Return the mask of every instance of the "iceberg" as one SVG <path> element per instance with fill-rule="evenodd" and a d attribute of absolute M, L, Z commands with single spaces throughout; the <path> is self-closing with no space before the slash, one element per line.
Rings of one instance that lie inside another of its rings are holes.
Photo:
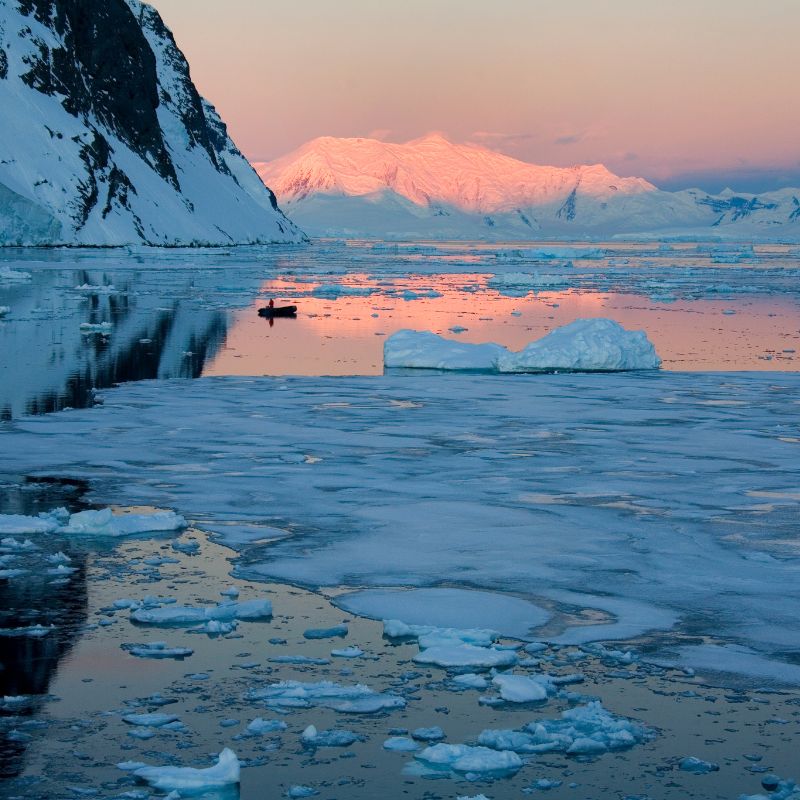
<path fill-rule="evenodd" d="M 506 353 L 498 359 L 497 367 L 500 372 L 532 372 L 557 370 L 580 371 L 624 371 L 657 369 L 661 363 L 653 345 L 643 331 L 629 331 L 613 320 L 602 318 L 577 320 L 554 330 L 541 339 L 531 343 L 519 353 Z"/>
<path fill-rule="evenodd" d="M 488 371 L 495 370 L 497 361 L 507 350 L 501 346 L 493 343 L 483 344 L 474 344 L 452 341 L 431 332 L 403 329 L 388 337 L 384 343 L 384 363 L 387 368 L 406 368 L 475 371 Z"/>
<path fill-rule="evenodd" d="M 428 331 L 401 330 L 389 337 L 384 343 L 384 363 L 387 368 L 435 369 L 453 371 L 479 371 L 514 373 L 561 371 L 592 372 L 646 370 L 657 369 L 662 362 L 644 331 L 629 331 L 613 320 L 604 318 L 577 319 L 552 331 L 542 338 L 529 344 L 520 352 L 513 352 L 496 343 L 474 344 L 450 340 Z"/>
<path fill-rule="evenodd" d="M 133 775 L 156 789 L 166 792 L 174 792 L 196 794 L 206 791 L 240 783 L 240 762 L 232 750 L 225 748 L 220 752 L 216 765 L 205 769 L 166 766 L 158 767 L 150 766 L 142 767 L 133 771 Z"/>

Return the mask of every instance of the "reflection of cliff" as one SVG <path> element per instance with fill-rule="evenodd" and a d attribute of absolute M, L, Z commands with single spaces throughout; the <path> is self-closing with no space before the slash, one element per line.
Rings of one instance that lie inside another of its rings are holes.
<path fill-rule="evenodd" d="M 44 559 L 48 551 L 66 550 L 68 545 L 48 537 L 37 551 L 15 557 L 14 566 L 29 569 L 22 579 L 0 580 L 0 697 L 6 698 L 0 716 L 0 780 L 21 774 L 28 737 L 25 732 L 25 722 L 34 718 L 42 699 L 46 695 L 61 660 L 76 642 L 87 618 L 86 558 L 81 554 L 70 552 L 70 566 L 78 570 L 59 583 L 53 583 L 54 577 L 45 571 L 50 565 Z M 57 504 L 72 503 L 75 498 L 69 487 L 43 486 L 36 489 L 0 486 L 0 513 L 34 513 Z M 2 631 L 34 625 L 55 626 L 49 633 L 40 637 L 2 635 Z M 8 702 L 8 698 L 17 698 L 28 696 L 28 701 Z"/>
<path fill-rule="evenodd" d="M 14 290 L 18 297 L 11 299 L 15 317 L 0 327 L 0 419 L 8 419 L 26 413 L 44 413 L 70 407 L 84 407 L 93 403 L 93 390 L 132 380 L 200 376 L 205 362 L 213 357 L 226 338 L 228 325 L 224 311 L 207 307 L 203 294 L 214 291 L 187 271 L 168 275 L 172 279 L 157 287 L 141 287 L 139 272 L 124 272 L 122 276 L 104 271 L 73 270 L 38 274 L 35 281 Z M 109 334 L 81 331 L 82 324 L 112 323 Z"/>

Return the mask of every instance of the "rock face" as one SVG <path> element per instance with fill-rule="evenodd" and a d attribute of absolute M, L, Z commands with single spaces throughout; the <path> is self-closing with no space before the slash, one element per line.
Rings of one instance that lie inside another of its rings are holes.
<path fill-rule="evenodd" d="M 280 213 L 273 193 L 264 185 L 230 139 L 225 126 L 212 106 L 200 97 L 190 77 L 188 64 L 156 10 L 136 0 L 0 0 L 0 103 L 4 117 L 0 132 L 0 244 L 175 245 L 227 244 L 300 241 L 304 235 Z"/>
<path fill-rule="evenodd" d="M 562 168 L 529 164 L 473 144 L 454 144 L 436 133 L 401 145 L 369 139 L 318 138 L 276 161 L 254 164 L 262 179 L 274 189 L 287 214 L 312 235 L 376 236 L 383 238 L 462 238 L 519 239 L 585 236 L 602 237 L 617 233 L 742 235 L 749 237 L 800 237 L 800 190 L 783 190 L 756 196 L 726 192 L 715 197 L 699 190 L 665 192 L 642 178 L 617 176 L 601 164 Z"/>

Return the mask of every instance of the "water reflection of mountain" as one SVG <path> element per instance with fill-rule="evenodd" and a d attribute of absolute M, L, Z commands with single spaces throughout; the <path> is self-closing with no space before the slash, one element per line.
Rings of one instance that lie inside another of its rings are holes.
<path fill-rule="evenodd" d="M 0 326 L 0 419 L 9 419 L 27 413 L 44 413 L 70 407 L 84 407 L 93 403 L 93 391 L 131 380 L 198 377 L 225 340 L 228 328 L 225 312 L 211 305 L 221 276 L 210 271 L 200 275 L 184 270 L 166 274 L 168 278 L 156 286 L 145 272 L 77 269 L 34 271 L 31 282 L 10 288 L 4 295 L 14 311 L 13 317 Z M 81 324 L 100 325 L 110 323 L 109 332 L 82 330 Z"/>
<path fill-rule="evenodd" d="M 30 735 L 28 731 L 49 689 L 60 662 L 77 641 L 87 618 L 86 556 L 69 549 L 70 566 L 77 570 L 64 579 L 47 574 L 46 552 L 55 549 L 67 550 L 68 545 L 48 538 L 37 551 L 15 556 L 14 566 L 30 570 L 22 579 L 0 580 L 0 698 L 5 698 L 0 709 L 0 780 L 21 774 Z M 0 513 L 19 513 L 30 514 L 64 504 L 75 507 L 80 486 L 0 484 Z M 10 635 L 11 629 L 33 626 L 53 627 L 43 636 Z"/>

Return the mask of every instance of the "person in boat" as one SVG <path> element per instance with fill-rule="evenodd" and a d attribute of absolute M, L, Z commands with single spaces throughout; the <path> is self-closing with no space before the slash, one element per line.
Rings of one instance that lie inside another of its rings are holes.
<path fill-rule="evenodd" d="M 270 298 L 272 299 L 269 300 L 268 307 L 270 310 L 274 309 L 274 299 Z"/>

